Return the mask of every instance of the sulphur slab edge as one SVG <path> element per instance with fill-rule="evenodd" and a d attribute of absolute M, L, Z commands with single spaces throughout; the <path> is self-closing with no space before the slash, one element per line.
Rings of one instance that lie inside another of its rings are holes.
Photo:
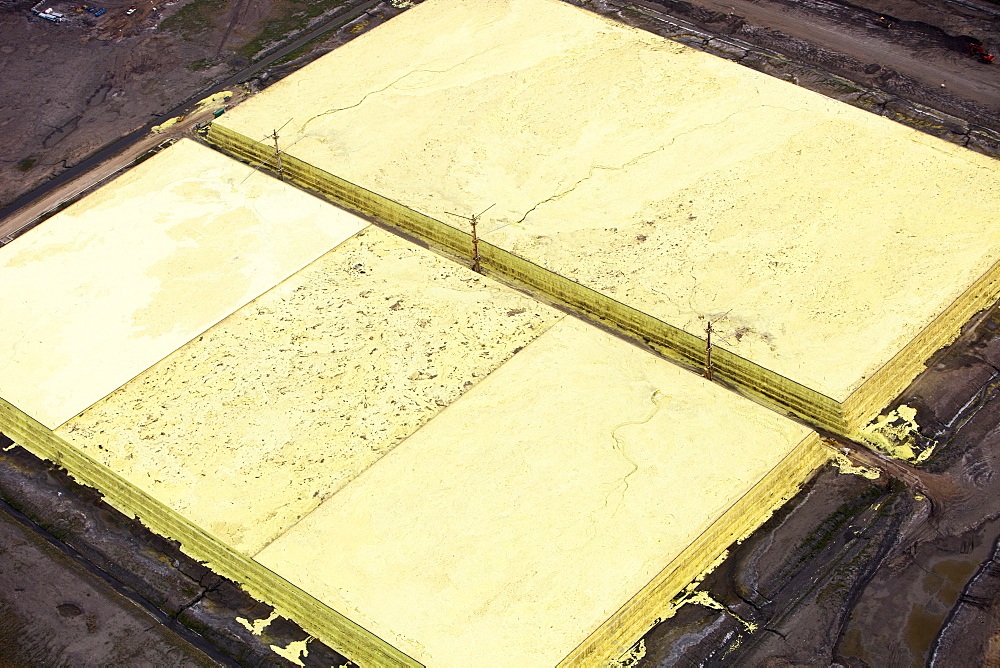
<path fill-rule="evenodd" d="M 563 306 L 644 342 L 663 356 L 700 373 L 705 363 L 705 342 L 693 335 L 488 242 L 481 242 L 479 247 L 484 275 L 512 284 Z M 302 161 L 286 152 L 283 170 L 286 178 L 338 205 L 372 218 L 425 242 L 455 260 L 471 255 L 471 235 Z M 783 413 L 788 412 L 835 433 L 845 433 L 841 404 L 828 397 L 721 348 L 715 348 L 714 362 L 718 378 L 733 384 L 750 399 Z M 269 165 L 267 146 L 228 128 L 214 124 L 209 129 L 208 140 L 219 149 L 238 158 Z"/>
<path fill-rule="evenodd" d="M 568 318 L 519 354 L 258 555 L 260 561 L 430 665 L 467 665 L 475 658 L 489 666 L 520 656 L 521 665 L 553 665 L 672 562 L 682 551 L 801 444 L 810 431 L 669 364 L 608 333 Z M 692 479 L 700 445 L 717 444 L 723 465 L 703 480 Z M 698 498 L 681 511 L 677 508 L 691 493 Z M 738 435 L 723 427 L 739 420 Z"/>
<path fill-rule="evenodd" d="M 656 577 L 559 663 L 559 667 L 583 667 L 609 664 L 621 656 L 664 617 L 669 610 L 671 602 L 686 587 L 715 565 L 731 545 L 741 543 L 760 527 L 807 483 L 819 468 L 831 460 L 833 454 L 815 432 L 808 436 L 755 486 L 735 503 Z"/>
<path fill-rule="evenodd" d="M 551 326 L 565 315 L 527 296 L 482 277 L 375 226 L 368 227 L 164 359 L 54 432 L 232 547 L 251 557 L 344 485 Z"/>
<path fill-rule="evenodd" d="M 365 226 L 366 222 L 291 186 L 255 173 L 251 168 L 185 138 L 81 200 L 0 250 L 0 283 L 5 289 L 0 304 L 6 318 L 0 324 L 0 341 L 13 351 L 0 365 L 0 395 L 52 429 L 60 425 Z"/>
<path fill-rule="evenodd" d="M 922 372 L 928 360 L 939 350 L 951 344 L 961 333 L 962 329 L 975 314 L 989 308 L 1000 299 L 1000 261 L 994 265 L 931 322 L 897 354 L 842 403 L 846 422 L 845 432 L 857 438 L 857 432 L 878 414 Z"/>
<path fill-rule="evenodd" d="M 34 455 L 66 469 L 79 483 L 97 489 L 108 504 L 129 517 L 137 518 L 154 532 L 168 539 L 177 541 L 185 554 L 204 563 L 215 572 L 234 581 L 252 596 L 275 607 L 281 614 L 298 622 L 305 630 L 362 665 L 394 666 L 418 666 L 422 665 L 255 561 L 237 552 L 147 494 L 122 479 L 112 471 L 59 438 L 43 425 L 0 398 L 0 431 Z"/>
<path fill-rule="evenodd" d="M 924 135 L 914 130 L 900 126 L 889 120 L 876 117 L 866 112 L 797 88 L 788 83 L 777 81 L 760 73 L 745 71 L 737 75 L 750 82 L 760 82 L 761 86 L 766 86 L 769 90 L 773 89 L 777 95 L 787 97 L 795 101 L 810 100 L 817 109 L 829 110 L 834 118 L 828 122 L 842 123 L 843 119 L 847 119 L 854 123 L 862 125 L 873 132 L 883 131 L 901 142 L 912 144 L 911 148 L 920 146 L 926 155 L 916 156 L 921 159 L 939 156 L 946 156 L 948 160 L 957 160 L 968 169 L 990 168 L 995 169 L 995 162 L 967 151 L 959 147 L 947 144 L 936 138 Z M 844 400 L 851 391 L 876 369 L 880 367 L 894 352 L 899 349 L 927 323 L 937 313 L 924 312 L 913 318 L 904 318 L 899 332 L 893 327 L 884 332 L 874 331 L 879 338 L 878 345 L 885 346 L 885 357 L 870 362 L 871 364 L 863 369 L 858 365 L 857 374 L 852 374 L 848 381 L 833 383 L 829 389 L 816 382 L 816 378 L 806 381 L 803 375 L 776 368 L 767 363 L 763 365 L 816 390 L 828 396 L 832 396 L 839 401 Z M 363 45 L 376 43 L 379 31 L 395 24 L 392 35 L 398 35 L 403 26 L 414 25 L 418 18 L 432 16 L 431 7 L 448 9 L 456 3 L 435 2 L 431 1 L 408 12 L 386 26 L 382 26 L 364 36 L 365 41 L 358 40 L 345 48 L 355 45 L 356 53 L 365 53 L 365 49 L 360 49 Z M 401 81 L 398 85 L 399 89 L 398 94 L 402 100 L 411 95 L 420 95 L 423 87 L 433 87 L 436 81 L 428 75 L 423 74 L 421 70 L 415 70 L 412 77 Z M 388 196 L 426 211 L 433 216 L 439 215 L 439 211 L 409 200 L 390 190 L 384 190 L 373 184 L 371 179 L 360 180 L 354 175 L 334 169 L 347 178 L 378 191 L 385 192 Z M 308 81 L 310 77 L 318 77 L 322 72 L 317 60 L 316 66 L 300 81 L 287 80 L 286 87 L 282 88 L 280 83 L 263 95 L 273 94 L 279 96 L 286 94 L 293 95 L 297 86 L 300 86 Z M 490 13 L 498 13 L 497 8 L 518 7 L 523 8 L 526 3 L 505 3 L 485 2 L 481 5 L 485 19 L 468 19 L 460 26 L 465 30 L 477 20 L 484 22 L 491 20 Z M 240 109 L 248 109 L 250 114 L 259 100 L 255 98 L 234 110 L 234 114 L 221 122 L 231 124 L 226 127 L 239 128 L 248 133 L 246 119 L 241 120 Z M 392 78 L 389 74 L 397 71 L 390 68 L 398 66 L 398 61 L 394 61 L 390 58 L 380 58 L 371 65 L 375 77 L 386 75 L 386 82 Z M 595 31 L 610 26 L 617 26 L 618 31 L 623 34 L 629 30 L 603 17 L 588 15 Z M 753 336 L 746 336 L 742 342 L 732 348 L 734 352 L 747 355 L 741 351 L 752 351 L 754 345 L 761 347 L 762 341 L 752 341 Z M 310 116 L 310 112 L 304 111 L 300 120 L 315 119 L 318 124 L 334 113 L 341 113 L 341 109 L 329 109 L 316 116 Z M 739 66 L 729 63 L 713 63 L 716 70 L 725 72 L 727 76 L 736 77 Z M 365 102 L 369 104 L 380 99 L 375 93 L 384 94 L 380 84 L 373 87 L 372 97 Z M 336 145 L 342 140 L 335 138 L 322 137 L 317 141 L 336 144 L 331 150 L 344 150 Z M 954 294 L 950 293 L 943 295 L 930 295 L 931 299 L 946 300 L 940 304 L 941 308 Z M 703 54 L 696 56 L 691 53 L 686 55 L 695 60 L 707 62 L 714 57 Z M 925 293 L 916 295 L 906 295 L 903 301 L 916 299 L 921 302 L 928 297 Z M 808 131 L 796 139 L 797 147 L 808 143 Z M 557 2 L 539 2 L 537 6 L 556 10 Z M 660 38 L 639 35 L 639 39 L 650 44 L 652 40 L 667 41 Z M 988 183 L 989 172 L 981 172 L 982 176 L 975 180 L 980 183 Z M 976 272 L 984 271 L 986 266 L 977 266 L 968 279 L 970 283 L 974 279 Z M 561 15 L 570 16 L 572 11 L 567 5 L 561 5 Z M 302 153 L 304 159 L 317 161 L 313 154 Z M 825 308 L 835 311 L 838 304 L 826 304 Z M 484 199 L 482 206 L 487 206 L 493 199 Z M 502 222 L 506 219 L 502 216 L 490 224 Z M 436 192 L 435 188 L 424 188 L 427 193 Z M 450 61 L 443 61 L 439 69 L 446 67 Z M 812 353 L 822 356 L 826 351 L 820 350 Z M 835 369 L 838 365 L 837 360 L 833 360 L 833 365 L 829 367 Z M 448 201 L 448 205 L 454 209 L 456 203 Z M 458 86 L 459 84 L 449 80 L 450 85 Z M 259 108 L 265 108 L 266 104 L 258 104 Z M 393 182 L 404 181 L 394 177 Z M 473 200 L 469 207 L 475 208 Z M 807 130 L 808 122 L 803 121 Z M 420 40 L 430 39 L 420 36 Z M 306 144 L 300 144 L 297 150 Z M 583 10 L 573 8 L 581 13 Z M 566 198 L 560 202 L 570 201 Z M 495 208 L 491 215 L 498 211 Z M 472 193 L 462 193 L 471 196 Z M 532 256 L 528 259 L 538 259 Z M 968 268 L 963 266 L 963 272 Z M 877 303 L 873 308 L 879 308 Z M 488 191 L 483 196 L 489 195 Z M 989 215 L 982 218 L 988 219 Z M 819 381 L 824 380 L 820 376 Z M 917 164 L 918 160 L 912 164 Z"/>

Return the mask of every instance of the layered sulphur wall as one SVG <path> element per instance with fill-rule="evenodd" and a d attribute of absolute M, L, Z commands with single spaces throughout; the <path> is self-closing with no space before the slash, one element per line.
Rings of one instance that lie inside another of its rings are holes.
<path fill-rule="evenodd" d="M 565 318 L 261 552 L 257 560 L 420 661 L 435 666 L 503 665 L 552 666 L 563 660 L 587 666 L 618 655 L 650 627 L 672 597 L 734 541 L 756 527 L 780 500 L 793 493 L 826 456 L 805 428 L 582 322 Z"/>
<path fill-rule="evenodd" d="M 996 285 L 978 293 L 969 289 L 1000 260 L 1000 230 L 983 222 L 1000 216 L 999 164 L 995 161 L 757 72 L 607 20 L 557 0 L 428 0 L 257 95 L 215 123 L 251 138 L 283 124 L 283 149 L 305 161 L 433 218 L 464 226 L 451 212 L 468 215 L 486 210 L 478 229 L 485 240 L 698 338 L 712 320 L 716 345 L 838 404 L 851 399 L 859 409 L 848 416 L 847 432 L 884 397 L 900 390 L 923 362 L 925 349 L 946 342 L 959 315 L 933 323 L 951 305 L 970 296 L 969 309 L 982 308 L 997 297 Z M 872 379 L 885 388 L 866 397 L 862 387 Z M 925 330 L 928 345 L 906 346 Z M 900 353 L 904 363 L 879 371 Z"/>
<path fill-rule="evenodd" d="M 251 595 L 276 607 L 284 615 L 296 620 L 312 634 L 324 640 L 357 662 L 380 666 L 417 666 L 422 665 L 342 615 L 207 532 L 152 496 L 131 484 L 116 472 L 91 458 L 57 436 L 47 428 L 0 397 L 0 431 L 33 454 L 64 468 L 80 483 L 98 490 L 109 504 L 128 516 L 137 518 L 159 535 L 178 541 L 186 554 L 200 561 L 219 574 L 238 583 Z"/>
<path fill-rule="evenodd" d="M 641 340 L 662 354 L 690 368 L 704 369 L 707 362 L 706 343 L 696 336 L 487 242 L 479 242 L 478 248 L 484 273 L 525 287 Z M 452 255 L 469 261 L 473 254 L 471 235 L 284 153 L 281 168 L 283 178 L 303 186 L 344 208 L 355 211 L 398 229 Z M 713 365 L 718 379 L 723 379 L 754 399 L 833 431 L 843 433 L 846 429 L 839 403 L 811 389 L 776 374 L 724 349 L 713 350 Z M 272 149 L 235 131 L 213 124 L 207 132 L 208 140 L 227 153 L 252 163 L 278 169 Z"/>

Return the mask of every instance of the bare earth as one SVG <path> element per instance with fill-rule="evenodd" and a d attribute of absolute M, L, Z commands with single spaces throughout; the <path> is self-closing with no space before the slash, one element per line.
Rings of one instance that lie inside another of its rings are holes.
<path fill-rule="evenodd" d="M 168 20 L 192 2 L 162 3 L 154 12 L 152 0 L 110 0 L 99 4 L 108 12 L 97 20 L 88 14 L 69 11 L 74 20 L 58 24 L 36 17 L 29 10 L 33 3 L 27 0 L 0 3 L 0 66 L 5 74 L 0 82 L 0 125 L 7 139 L 0 146 L 0 205 L 6 204 L 58 172 L 179 104 L 235 68 L 246 65 L 247 44 L 262 31 L 268 21 L 290 14 L 292 3 L 255 0 L 215 5 L 206 14 L 205 30 L 182 30 Z M 124 14 L 130 6 L 138 10 L 131 15 Z"/>
<path fill-rule="evenodd" d="M 0 587 L 5 593 L 0 602 L 0 666 L 91 665 L 97 656 L 104 665 L 149 665 L 185 667 L 218 665 L 72 559 L 58 550 L 29 528 L 5 513 L 0 513 Z"/>

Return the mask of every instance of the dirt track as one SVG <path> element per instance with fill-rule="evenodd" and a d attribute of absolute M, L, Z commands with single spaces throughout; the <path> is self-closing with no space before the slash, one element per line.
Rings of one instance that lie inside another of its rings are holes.
<path fill-rule="evenodd" d="M 0 585 L 7 594 L 0 600 L 0 646 L 4 665 L 85 665 L 102 656 L 107 663 L 120 665 L 203 666 L 218 665 L 85 568 L 45 540 L 37 533 L 5 512 L 0 513 Z"/>
<path fill-rule="evenodd" d="M 983 18 L 948 27 L 966 29 L 961 33 L 951 35 L 923 21 L 902 21 L 894 18 L 893 27 L 888 29 L 876 22 L 880 14 L 869 10 L 847 7 L 839 3 L 814 0 L 798 3 L 776 0 L 695 0 L 696 5 L 725 14 L 732 13 L 755 25 L 778 31 L 795 38 L 818 44 L 866 63 L 874 63 L 913 78 L 927 86 L 938 86 L 944 82 L 948 92 L 981 105 L 995 112 L 1000 112 L 1000 68 L 980 63 L 960 50 L 960 35 L 969 34 L 987 42 L 995 40 L 1000 23 L 1000 6 L 995 17 L 983 12 Z M 934 20 L 951 14 L 927 12 L 924 5 L 923 20 Z M 892 9 L 902 15 L 908 7 L 919 7 L 914 3 L 902 2 Z"/>

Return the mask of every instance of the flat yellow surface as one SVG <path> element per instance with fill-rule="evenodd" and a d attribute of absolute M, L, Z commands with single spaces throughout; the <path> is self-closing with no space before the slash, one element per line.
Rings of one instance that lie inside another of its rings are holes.
<path fill-rule="evenodd" d="M 257 560 L 420 661 L 432 666 L 554 666 L 635 594 L 805 438 L 809 430 L 595 328 L 567 317 L 258 554 Z"/>
<path fill-rule="evenodd" d="M 284 124 L 282 140 L 290 153 L 335 174 L 449 223 L 465 224 L 447 211 L 468 215 L 490 207 L 479 228 L 484 238 L 702 337 L 706 318 L 714 321 L 716 343 L 841 402 L 1000 258 L 1000 163 L 741 66 L 614 23 L 557 0 L 428 0 L 292 75 L 234 109 L 216 122 L 254 138 Z"/>
<path fill-rule="evenodd" d="M 0 250 L 0 333 L 0 395 L 48 427 L 55 428 L 364 227 L 367 223 L 279 181 L 252 172 L 250 168 L 189 140 L 180 141 Z"/>
<path fill-rule="evenodd" d="M 243 308 L 58 429 L 56 434 L 226 543 L 250 557 L 558 320 L 560 313 L 376 228 L 368 228 Z"/>

